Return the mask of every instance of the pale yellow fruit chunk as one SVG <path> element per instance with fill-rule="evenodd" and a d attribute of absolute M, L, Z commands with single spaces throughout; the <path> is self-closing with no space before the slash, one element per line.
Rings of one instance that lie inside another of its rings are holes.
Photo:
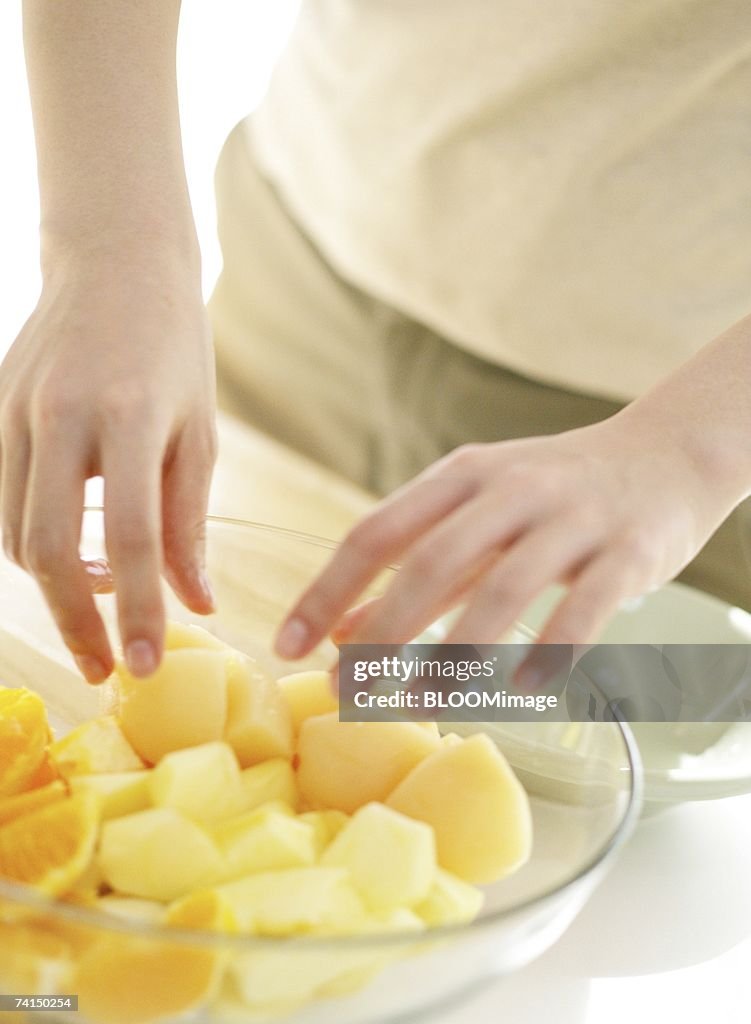
<path fill-rule="evenodd" d="M 429 926 L 456 925 L 466 923 L 474 919 L 481 909 L 484 899 L 483 891 L 443 869 L 438 868 L 434 881 L 427 895 L 414 909 L 419 918 Z"/>
<path fill-rule="evenodd" d="M 243 809 L 249 811 L 271 801 L 280 801 L 286 803 L 292 809 L 296 809 L 299 803 L 295 773 L 289 761 L 283 758 L 273 758 L 243 770 L 240 774 L 240 780 L 243 793 Z"/>
<path fill-rule="evenodd" d="M 237 922 L 235 913 L 227 897 L 216 889 L 204 889 L 193 891 L 170 905 L 166 910 L 165 921 L 171 927 L 194 930 L 205 930 L 229 933 L 237 931 Z"/>
<path fill-rule="evenodd" d="M 172 650 L 190 648 L 200 648 L 227 652 L 228 647 L 219 639 L 205 629 L 197 625 L 183 623 L 175 621 L 171 621 L 167 623 L 165 639 L 165 650 Z"/>
<path fill-rule="evenodd" d="M 174 751 L 166 755 L 150 773 L 149 789 L 153 806 L 174 808 L 200 823 L 211 824 L 240 813 L 245 805 L 239 765 L 232 749 L 222 740 L 182 750 Z"/>
<path fill-rule="evenodd" d="M 289 711 L 274 680 L 263 671 L 258 664 L 249 657 L 233 652 L 226 660 L 227 684 L 227 716 L 224 737 L 234 750 L 243 769 L 271 758 L 291 758 L 293 750 L 292 724 Z"/>
<path fill-rule="evenodd" d="M 117 720 L 112 716 L 104 716 L 86 722 L 72 730 L 67 736 L 51 745 L 50 755 L 61 775 L 67 778 L 80 774 L 116 773 L 136 771 L 144 769 L 144 763 L 124 734 Z"/>
<path fill-rule="evenodd" d="M 163 903 L 152 900 L 110 894 L 97 899 L 94 904 L 96 908 L 127 920 L 136 920 L 154 924 L 160 923 L 164 920 L 165 910 Z"/>
<path fill-rule="evenodd" d="M 349 816 L 340 811 L 334 810 L 309 811 L 299 815 L 299 820 L 307 822 L 313 828 L 317 853 L 321 854 L 349 820 Z"/>
<path fill-rule="evenodd" d="M 234 908 L 240 930 L 269 935 L 285 935 L 352 930 L 352 923 L 362 920 L 365 913 L 362 902 L 352 885 L 346 870 L 338 867 L 311 866 L 284 870 L 260 872 L 219 887 Z"/>
<path fill-rule="evenodd" d="M 72 793 L 90 792 L 98 799 L 101 820 L 106 820 L 134 813 L 146 809 L 150 806 L 149 786 L 150 771 L 146 770 L 135 771 L 77 775 L 71 778 L 70 783 Z"/>
<path fill-rule="evenodd" d="M 301 727 L 298 743 L 298 783 L 301 796 L 310 809 L 332 808 L 351 814 L 360 806 L 373 801 L 383 801 L 410 770 L 439 747 L 438 733 L 422 728 L 419 724 L 403 722 L 339 722 L 337 712 L 305 719 Z"/>
<path fill-rule="evenodd" d="M 368 911 L 385 912 L 401 907 L 408 907 L 425 898 L 434 880 L 437 865 L 434 834 L 430 826 L 406 817 L 378 803 L 371 803 L 359 809 L 325 850 L 321 858 L 321 865 L 344 867 L 349 871 L 354 885 Z"/>
<path fill-rule="evenodd" d="M 211 833 L 225 860 L 227 880 L 256 872 L 311 865 L 315 862 L 317 851 L 314 827 L 271 804 L 257 809 L 240 817 L 223 822 Z"/>
<path fill-rule="evenodd" d="M 223 876 L 224 864 L 221 854 L 207 833 L 194 822 L 172 808 L 155 808 L 104 823 L 101 832 L 99 863 L 107 883 L 120 893 L 160 901 L 172 901 L 193 889 L 211 885 Z"/>
<path fill-rule="evenodd" d="M 479 733 L 464 739 L 460 744 L 444 745 L 414 768 L 385 801 L 392 809 L 432 825 L 435 832 L 439 864 L 466 881 L 483 884 L 496 880 L 520 867 L 529 857 L 532 844 L 532 821 L 527 795 L 505 758 L 487 735 Z"/>
<path fill-rule="evenodd" d="M 119 685 L 119 716 L 123 731 L 137 752 L 148 762 L 156 763 L 169 752 L 222 739 L 227 713 L 226 655 L 224 651 L 195 648 L 166 651 L 158 672 L 144 680 L 130 675 L 123 663 L 117 666 Z"/>
<path fill-rule="evenodd" d="M 294 734 L 297 734 L 303 721 L 307 718 L 317 715 L 338 711 L 338 701 L 333 692 L 329 673 L 324 671 L 306 671 L 283 676 L 278 681 L 278 685 L 290 711 Z"/>

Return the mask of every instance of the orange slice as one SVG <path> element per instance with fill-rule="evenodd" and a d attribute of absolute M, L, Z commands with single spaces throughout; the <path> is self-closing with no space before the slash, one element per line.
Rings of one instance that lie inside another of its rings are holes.
<path fill-rule="evenodd" d="M 51 737 L 44 704 L 41 697 L 25 688 L 10 688 L 0 687 L 0 797 L 12 796 L 28 788 L 45 758 L 46 749 Z"/>
<path fill-rule="evenodd" d="M 0 800 L 0 826 L 24 815 L 40 809 L 65 797 L 68 792 L 66 785 L 58 780 L 38 788 Z"/>
<path fill-rule="evenodd" d="M 80 1000 L 80 1009 L 87 1019 L 94 1020 L 99 1024 L 140 1024 L 177 1016 L 205 1005 L 216 995 L 221 981 L 225 958 L 221 952 L 153 939 L 104 933 L 81 957 L 71 983 Z"/>
<path fill-rule="evenodd" d="M 48 895 L 59 896 L 65 893 L 85 871 L 91 859 L 98 831 L 98 803 L 92 794 L 82 793 L 58 801 L 15 819 L 0 827 L 0 875 L 15 881 L 31 885 Z"/>
<path fill-rule="evenodd" d="M 116 719 L 112 716 L 103 716 L 83 723 L 50 747 L 51 758 L 59 773 L 66 778 L 80 774 L 124 772 L 142 770 L 145 766 L 124 735 Z"/>

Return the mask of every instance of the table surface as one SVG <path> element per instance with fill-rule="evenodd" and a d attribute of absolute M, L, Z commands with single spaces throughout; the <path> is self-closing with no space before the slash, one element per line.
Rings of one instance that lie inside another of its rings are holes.
<path fill-rule="evenodd" d="M 746 1024 L 751 1018 L 751 1002 L 747 980 L 751 959 L 751 795 L 712 802 L 683 804 L 643 821 L 613 869 L 561 941 L 529 967 L 486 988 L 471 1001 L 433 1019 L 435 1024 L 488 1024 L 511 1020 L 515 1024 L 627 1024 L 637 1021 L 651 1022 Z M 329 472 L 227 417 L 220 417 L 220 454 L 211 497 L 211 512 L 261 521 L 336 539 L 373 504 L 370 496 Z"/>

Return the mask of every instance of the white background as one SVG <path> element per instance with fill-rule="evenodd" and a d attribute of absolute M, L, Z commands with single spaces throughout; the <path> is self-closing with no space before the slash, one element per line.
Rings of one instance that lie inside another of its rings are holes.
<path fill-rule="evenodd" d="M 184 148 L 189 185 L 204 258 L 204 290 L 207 296 L 221 266 L 215 235 L 213 171 L 221 145 L 235 123 L 257 105 L 264 92 L 273 63 L 291 27 L 298 5 L 297 0 L 183 0 L 178 51 L 178 68 Z M 2 161 L 0 165 L 0 356 L 6 351 L 35 304 L 39 289 L 38 258 L 38 206 L 33 135 L 26 84 L 21 33 L 21 0 L 4 0 L 0 4 L 0 109 L 2 113 Z"/>
<path fill-rule="evenodd" d="M 742 799 L 678 809 L 643 825 L 613 873 L 562 942 L 536 964 L 435 1024 L 483 1024 L 511 1018 L 518 1024 L 621 1024 L 662 1022 L 739 1024 L 751 1020 L 751 1008 L 745 998 L 746 981 L 751 961 L 751 889 L 748 865 L 751 861 L 751 802 Z M 297 8 L 296 0 L 184 0 L 179 47 L 179 70 L 183 130 L 188 176 L 204 258 L 204 285 L 207 295 L 221 265 L 214 232 L 212 174 L 219 148 L 232 126 L 258 103 Z M 3 160 L 0 166 L 0 355 L 5 351 L 33 306 L 39 287 L 37 264 L 37 201 L 32 132 L 24 77 L 19 0 L 0 2 L 0 95 L 2 99 Z"/>

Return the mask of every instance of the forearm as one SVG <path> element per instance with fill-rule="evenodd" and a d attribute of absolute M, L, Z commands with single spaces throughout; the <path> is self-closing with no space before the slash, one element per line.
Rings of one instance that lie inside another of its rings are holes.
<path fill-rule="evenodd" d="M 174 57 L 181 0 L 24 0 L 24 41 L 37 145 L 43 261 L 68 251 L 116 249 L 133 241 L 175 248 L 197 264 L 198 253 L 183 164 Z"/>
<path fill-rule="evenodd" d="M 751 493 L 751 315 L 740 321 L 704 347 L 676 371 L 624 410 L 616 419 L 631 420 L 635 427 L 635 437 L 645 440 L 639 428 L 645 424 L 655 446 L 664 440 L 673 441 L 697 465 L 709 488 L 732 506 Z"/>

